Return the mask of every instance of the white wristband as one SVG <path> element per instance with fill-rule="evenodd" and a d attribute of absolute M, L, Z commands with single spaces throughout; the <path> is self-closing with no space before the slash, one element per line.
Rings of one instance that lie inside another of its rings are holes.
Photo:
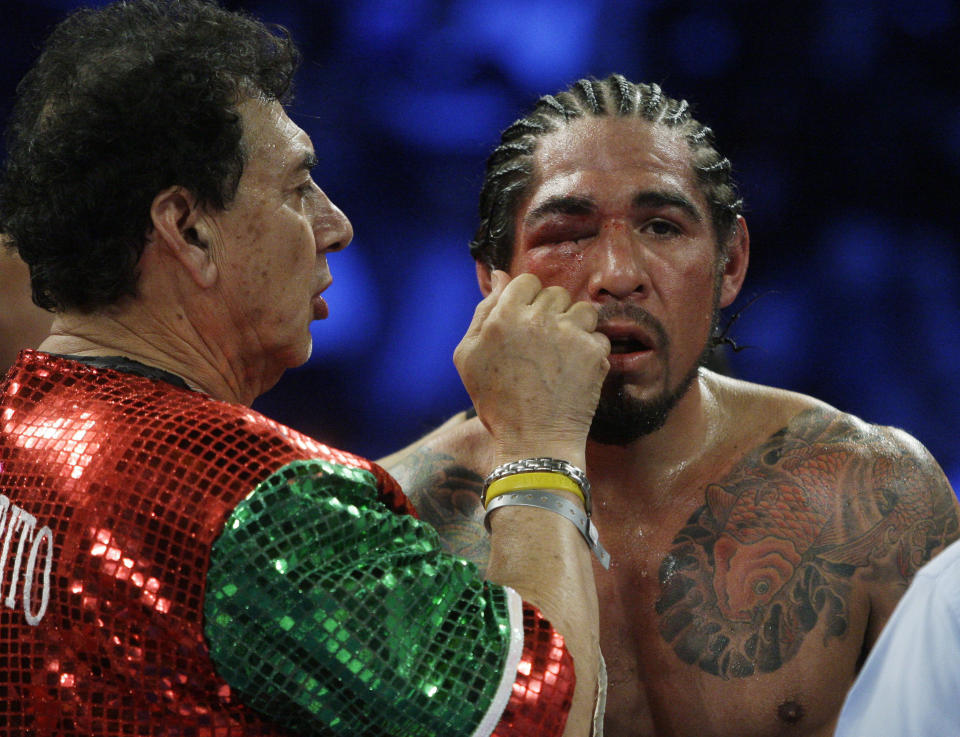
<path fill-rule="evenodd" d="M 590 549 L 605 569 L 609 569 L 610 556 L 599 541 L 599 534 L 591 519 L 576 505 L 555 493 L 548 490 L 537 489 L 507 492 L 492 499 L 487 506 L 484 521 L 486 529 L 490 532 L 489 516 L 494 510 L 503 506 L 525 506 L 539 508 L 556 513 L 570 521 L 580 532 Z"/>

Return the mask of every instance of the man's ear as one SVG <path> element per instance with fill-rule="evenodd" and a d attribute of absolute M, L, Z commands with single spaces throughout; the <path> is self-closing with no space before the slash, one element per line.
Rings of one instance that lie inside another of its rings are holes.
<path fill-rule="evenodd" d="M 730 306 L 739 293 L 745 279 L 749 260 L 749 251 L 750 239 L 746 221 L 742 216 L 738 216 L 735 231 L 731 236 L 722 270 L 719 303 L 720 308 Z"/>
<path fill-rule="evenodd" d="M 484 297 L 488 296 L 492 290 L 492 274 L 490 266 L 479 261 L 475 263 L 479 287 Z"/>
<path fill-rule="evenodd" d="M 205 288 L 212 286 L 217 280 L 217 266 L 213 259 L 197 198 L 182 186 L 174 186 L 160 192 L 153 200 L 150 211 L 154 232 L 154 240 L 181 264 L 199 286 Z"/>

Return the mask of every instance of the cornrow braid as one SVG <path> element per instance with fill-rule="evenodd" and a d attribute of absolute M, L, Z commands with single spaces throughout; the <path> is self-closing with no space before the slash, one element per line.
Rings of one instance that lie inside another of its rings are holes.
<path fill-rule="evenodd" d="M 543 137 L 584 116 L 602 117 L 607 116 L 637 117 L 676 130 L 686 140 L 691 152 L 691 165 L 709 205 L 718 247 L 722 256 L 737 226 L 737 217 L 742 211 L 742 201 L 732 177 L 732 163 L 717 151 L 712 130 L 694 119 L 689 102 L 668 97 L 657 84 L 633 83 L 617 73 L 602 80 L 590 78 L 580 79 L 564 91 L 540 98 L 529 115 L 516 121 L 501 134 L 500 144 L 488 157 L 479 208 L 480 223 L 469 248 L 474 258 L 492 268 L 507 269 L 512 258 L 514 241 L 514 221 L 518 204 L 528 192 L 533 176 L 533 155 Z"/>
<path fill-rule="evenodd" d="M 626 79 L 619 75 L 612 77 L 615 81 L 617 95 L 619 99 L 617 111 L 619 115 L 627 115 L 635 110 L 633 90 L 632 86 Z"/>
<path fill-rule="evenodd" d="M 691 113 L 689 103 L 685 100 L 670 100 L 673 105 L 673 109 L 666 113 L 664 120 L 669 126 L 678 126 L 690 118 Z M 693 134 L 699 140 L 704 140 L 704 137 L 710 135 L 710 128 L 705 126 L 701 126 L 701 130 Z"/>
<path fill-rule="evenodd" d="M 566 120 L 569 120 L 569 112 L 553 95 L 547 95 L 541 98 L 540 103 L 554 111 Z"/>
<path fill-rule="evenodd" d="M 596 92 L 594 89 L 595 80 L 585 79 L 581 79 L 576 84 L 583 99 L 587 105 L 589 113 L 597 116 L 600 110 L 600 106 Z"/>
<path fill-rule="evenodd" d="M 650 116 L 655 115 L 658 110 L 660 110 L 663 103 L 663 94 L 661 88 L 655 83 L 650 83 L 650 95 L 647 96 L 644 102 L 644 116 Z"/>

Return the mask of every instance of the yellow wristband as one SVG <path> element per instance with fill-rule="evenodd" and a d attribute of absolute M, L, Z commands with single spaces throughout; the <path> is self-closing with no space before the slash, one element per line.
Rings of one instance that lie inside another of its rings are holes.
<path fill-rule="evenodd" d="M 484 498 L 484 507 L 497 496 L 509 492 L 536 489 L 548 491 L 553 490 L 567 491 L 575 494 L 585 505 L 585 497 L 579 485 L 567 475 L 556 472 L 522 472 L 500 478 L 490 484 L 487 488 Z"/>

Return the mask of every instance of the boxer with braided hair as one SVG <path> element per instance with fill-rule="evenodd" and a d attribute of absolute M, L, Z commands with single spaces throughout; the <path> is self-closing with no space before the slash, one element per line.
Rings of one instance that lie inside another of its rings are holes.
<path fill-rule="evenodd" d="M 673 129 L 686 140 L 691 152 L 691 165 L 697 176 L 709 204 L 718 243 L 721 247 L 726 245 L 741 213 L 742 203 L 733 180 L 731 163 L 715 149 L 712 129 L 693 119 L 689 103 L 666 96 L 657 84 L 632 83 L 620 75 L 612 75 L 603 80 L 582 79 L 563 92 L 541 97 L 530 114 L 514 123 L 503 132 L 500 144 L 488 158 L 486 173 L 480 196 L 480 223 L 470 247 L 473 257 L 493 268 L 507 268 L 510 259 L 513 233 L 512 220 L 517 204 L 529 187 L 532 170 L 531 159 L 540 138 L 583 116 L 632 116 Z"/>
<path fill-rule="evenodd" d="M 532 273 L 599 308 L 599 328 L 612 342 L 611 365 L 587 442 L 587 466 L 594 492 L 593 518 L 613 559 L 609 570 L 595 569 L 600 602 L 600 637 L 610 674 L 605 729 L 609 737 L 831 735 L 845 691 L 915 570 L 958 536 L 958 502 L 938 465 L 918 442 L 900 430 L 872 425 L 808 396 L 732 379 L 702 365 L 716 341 L 717 314 L 734 300 L 745 278 L 750 242 L 729 160 L 719 153 L 711 130 L 693 118 L 689 103 L 671 98 L 655 84 L 638 84 L 616 75 L 601 80 L 585 79 L 538 101 L 531 113 L 507 128 L 489 160 L 480 199 L 480 224 L 470 245 L 482 292 L 490 291 L 492 269 Z M 381 461 L 403 484 L 422 517 L 437 526 L 447 548 L 484 565 L 488 549 L 478 494 L 482 474 L 496 446 L 481 421 L 465 411 L 411 447 Z"/>

